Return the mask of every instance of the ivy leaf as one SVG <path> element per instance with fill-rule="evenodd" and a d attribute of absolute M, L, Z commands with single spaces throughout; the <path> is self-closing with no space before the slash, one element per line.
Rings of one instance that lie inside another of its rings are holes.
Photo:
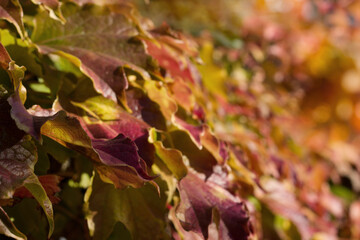
<path fill-rule="evenodd" d="M 187 176 L 180 181 L 178 188 L 179 188 L 181 201 L 176 211 L 176 214 L 185 230 L 194 232 L 201 235 L 206 239 L 209 237 L 208 227 L 212 220 L 213 210 L 215 208 L 217 209 L 220 219 L 223 225 L 222 228 L 228 232 L 229 239 L 247 239 L 250 233 L 250 226 L 248 214 L 245 209 L 244 203 L 219 186 L 205 181 L 198 176 L 193 172 L 189 172 Z"/>
<path fill-rule="evenodd" d="M 86 121 L 81 121 L 84 129 L 91 138 L 96 139 L 113 139 L 120 133 L 134 141 L 138 149 L 138 152 L 141 158 L 144 159 L 148 166 L 152 165 L 154 157 L 154 147 L 147 141 L 149 125 L 143 121 L 131 115 L 123 110 L 114 102 L 101 96 L 97 96 L 88 99 L 82 103 L 72 102 L 75 106 L 80 107 L 90 115 L 102 119 L 95 121 L 91 120 L 87 121 L 83 118 Z"/>
<path fill-rule="evenodd" d="M 38 140 L 42 141 L 41 140 L 41 136 L 40 132 L 42 127 L 46 121 L 56 118 L 60 114 L 65 114 L 62 112 L 55 113 L 55 112 L 51 110 L 44 110 L 38 106 L 34 106 L 30 111 L 35 112 L 39 116 L 34 116 L 27 111 L 22 102 L 18 93 L 14 93 L 10 98 L 9 96 L 8 101 L 11 106 L 11 116 L 15 121 L 18 128 L 28 133 Z M 36 111 L 35 109 L 39 109 Z"/>
<path fill-rule="evenodd" d="M 181 54 L 177 49 L 175 49 L 164 42 L 159 38 L 159 41 L 149 40 L 144 40 L 147 47 L 147 51 L 153 58 L 157 60 L 160 66 L 165 69 L 170 76 L 175 79 L 180 78 L 185 81 L 189 82 L 193 84 L 200 84 L 201 82 L 199 75 L 195 69 L 195 68 L 186 55 Z M 178 42 L 182 42 L 179 39 Z M 176 42 L 175 40 L 170 42 Z"/>
<path fill-rule="evenodd" d="M 97 139 L 92 140 L 92 144 L 94 149 L 99 155 L 101 159 L 104 164 L 111 167 L 124 166 L 130 166 L 135 169 L 139 176 L 146 180 L 151 180 L 154 178 L 149 176 L 144 169 L 146 169 L 145 164 L 138 154 L 138 149 L 135 143 L 130 139 L 126 137 L 122 134 L 120 134 L 114 138 L 109 140 L 105 140 Z"/>
<path fill-rule="evenodd" d="M 141 119 L 152 127 L 161 130 L 166 130 L 167 128 L 166 124 L 166 120 L 161 112 L 160 106 L 149 98 L 144 92 L 144 91 L 138 88 L 133 88 L 126 91 L 128 104 L 132 111 L 132 115 L 136 117 Z"/>
<path fill-rule="evenodd" d="M 12 222 L 4 210 L 0 207 L 0 234 L 3 234 L 9 237 L 11 237 L 17 240 L 26 240 L 27 238 L 24 234 L 19 231 Z"/>
<path fill-rule="evenodd" d="M 183 239 L 184 240 L 204 240 L 203 236 L 201 236 L 191 231 L 186 231 L 182 226 L 179 220 L 176 216 L 176 214 L 175 210 L 177 206 L 173 207 L 172 207 L 169 212 L 169 220 L 171 220 L 175 227 L 176 231 L 173 232 L 173 238 L 177 240 Z"/>
<path fill-rule="evenodd" d="M 112 185 L 102 182 L 96 174 L 95 176 L 92 185 L 86 192 L 85 201 L 88 207 L 89 213 L 88 221 L 89 227 L 93 233 L 95 240 L 104 240 L 108 238 L 117 222 L 123 223 L 130 232 L 134 240 L 159 239 L 170 239 L 165 232 L 165 226 L 164 215 L 166 210 L 165 205 L 166 198 L 162 197 L 160 198 L 155 189 L 148 185 L 138 189 L 129 188 L 125 189 L 115 189 Z"/>
<path fill-rule="evenodd" d="M 181 151 L 183 155 L 184 155 L 189 159 L 190 165 L 193 168 L 197 171 L 205 174 L 208 178 L 213 172 L 213 168 L 216 166 L 217 162 L 213 155 L 206 149 L 204 148 L 200 150 L 194 143 L 187 133 L 183 131 L 171 131 L 170 135 L 175 148 Z"/>
<path fill-rule="evenodd" d="M 156 154 L 167 167 L 175 176 L 178 180 L 179 180 L 184 177 L 187 173 L 187 169 L 184 163 L 183 162 L 183 158 L 181 153 L 179 150 L 170 148 L 166 148 L 161 141 L 157 141 L 156 138 L 156 132 L 154 128 L 153 127 L 150 131 L 149 136 L 149 142 L 154 144 L 155 148 Z"/>
<path fill-rule="evenodd" d="M 50 238 L 54 230 L 54 220 L 52 204 L 46 193 L 45 189 L 44 189 L 39 180 L 35 174 L 33 174 L 28 178 L 26 179 L 24 183 L 24 187 L 31 193 L 43 209 L 44 211 L 49 224 L 49 230 L 48 237 Z"/>
<path fill-rule="evenodd" d="M 41 129 L 42 134 L 56 141 L 66 147 L 77 151 L 92 159 L 98 172 L 99 172 L 102 179 L 107 182 L 112 183 L 118 188 L 122 188 L 127 186 L 140 187 L 147 181 L 154 179 L 148 175 L 146 171 L 147 167 L 144 161 L 139 155 L 137 145 L 133 141 L 122 134 L 110 139 L 98 139 L 89 137 L 78 120 L 74 117 L 70 117 L 60 114 L 57 117 L 46 122 Z"/>
<path fill-rule="evenodd" d="M 11 198 L 16 188 L 24 185 L 33 195 L 42 207 L 47 217 L 49 224 L 49 237 L 51 236 L 54 227 L 52 205 L 37 177 L 33 172 L 37 158 L 36 145 L 31 141 L 31 137 L 27 135 L 21 141 L 10 148 L 5 149 L 4 151 L 0 152 L 0 173 L 1 171 L 0 179 L 1 183 L 0 192 L 0 198 Z"/>
<path fill-rule="evenodd" d="M 24 38 L 26 37 L 26 34 L 23 23 L 23 11 L 21 6 L 18 0 L 1 0 L 0 3 L 0 18 L 4 19 L 13 24 L 16 28 L 21 37 Z"/>
<path fill-rule="evenodd" d="M 25 72 L 26 68 L 22 66 L 22 67 L 17 66 L 13 60 L 12 60 L 4 46 L 0 43 L 0 64 L 3 69 L 7 72 L 12 82 L 15 91 L 16 91 L 20 98 L 22 103 L 24 103 L 26 99 L 26 90 L 21 81 L 24 77 Z"/>
<path fill-rule="evenodd" d="M 171 98 L 167 92 L 167 90 L 163 85 L 162 87 L 162 82 L 149 81 L 145 81 L 144 83 L 144 87 L 146 91 L 149 98 L 153 101 L 159 104 L 160 108 L 161 111 L 165 118 L 170 121 L 173 119 L 175 113 L 177 112 L 178 108 L 175 101 Z"/>
<path fill-rule="evenodd" d="M 128 2 L 130 0 L 120 0 L 122 1 L 114 0 L 99 0 L 101 1 L 97 0 L 72 0 L 70 1 L 74 2 L 79 5 L 82 6 L 86 4 L 90 4 L 105 5 L 115 4 L 124 3 Z"/>
<path fill-rule="evenodd" d="M 305 239 L 310 239 L 315 233 L 318 227 L 322 225 L 322 221 L 318 221 L 316 225 L 311 224 L 304 211 L 299 201 L 296 199 L 294 194 L 285 187 L 283 183 L 279 182 L 274 179 L 262 179 L 263 181 L 261 183 L 266 192 L 260 195 L 259 199 L 267 205 L 273 212 L 278 214 L 290 220 L 294 223 L 301 235 Z M 330 230 L 329 226 L 326 227 Z"/>
<path fill-rule="evenodd" d="M 199 149 L 201 149 L 204 147 L 209 151 L 218 162 L 219 164 L 223 164 L 229 157 L 228 151 L 225 142 L 220 140 L 213 134 L 208 125 L 204 124 L 196 126 L 188 123 L 185 121 L 177 117 L 174 117 L 173 122 L 175 126 L 184 131 L 187 132 L 190 137 Z"/>
<path fill-rule="evenodd" d="M 134 23 L 119 11 L 110 14 L 110 9 L 106 7 L 98 7 L 94 6 L 80 9 L 71 9 L 71 6 L 65 6 L 69 9 L 76 11 L 75 15 L 71 13 L 66 13 L 66 24 L 63 25 L 58 22 L 48 18 L 42 14 L 38 15 L 35 21 L 35 29 L 31 39 L 36 43 L 41 53 L 46 54 L 55 53 L 68 59 L 80 68 L 82 72 L 93 80 L 95 89 L 104 96 L 115 101 L 118 100 L 126 106 L 125 91 L 128 87 L 128 83 L 122 67 L 128 67 L 141 74 L 146 78 L 149 78 L 149 74 L 140 68 L 146 67 L 148 57 L 145 52 L 143 44 L 132 38 L 139 34 Z"/>
<path fill-rule="evenodd" d="M 60 4 L 58 0 L 32 0 L 33 3 L 44 6 L 50 13 L 50 16 L 54 19 L 61 21 L 63 23 L 67 22 L 66 21 L 63 16 L 60 8 Z"/>
<path fill-rule="evenodd" d="M 108 99 L 101 95 L 91 97 L 82 102 L 79 102 L 71 101 L 72 104 L 78 107 L 83 109 L 85 111 L 91 116 L 98 119 L 99 120 L 106 121 L 110 121 L 121 120 L 121 115 L 123 115 L 123 111 L 119 105 L 115 102 L 109 99 Z"/>
<path fill-rule="evenodd" d="M 0 43 L 0 63 L 2 68 L 6 70 L 7 70 L 10 62 L 11 62 L 11 58 L 4 46 Z"/>
<path fill-rule="evenodd" d="M 52 203 L 59 203 L 60 199 L 53 194 L 57 193 L 61 190 L 59 186 L 58 185 L 61 178 L 59 176 L 55 175 L 42 175 L 44 176 L 39 176 L 38 178 L 46 193 L 48 197 Z M 34 197 L 29 190 L 27 190 L 26 186 L 24 187 L 17 188 L 14 194 L 15 197 L 23 198 L 27 197 L 28 198 Z"/>
<path fill-rule="evenodd" d="M 22 185 L 27 178 L 31 176 L 36 162 L 36 148 L 33 142 L 31 142 L 30 137 L 27 135 L 20 141 L 11 147 L 4 150 L 0 152 L 0 165 L 1 173 L 0 178 L 1 182 L 0 189 L 0 198 L 11 198 L 13 193 L 16 188 Z"/>

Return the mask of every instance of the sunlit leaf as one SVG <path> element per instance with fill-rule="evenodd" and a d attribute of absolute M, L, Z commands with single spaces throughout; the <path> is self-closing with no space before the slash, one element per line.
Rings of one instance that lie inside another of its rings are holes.
<path fill-rule="evenodd" d="M 53 18 L 63 22 L 65 22 L 65 20 L 62 14 L 60 7 L 60 2 L 57 0 L 31 0 L 36 4 L 38 4 L 43 6 L 50 12 L 50 16 Z"/>
<path fill-rule="evenodd" d="M 187 169 L 183 162 L 183 157 L 180 151 L 176 150 L 178 149 L 165 148 L 162 142 L 157 140 L 156 133 L 155 129 L 152 128 L 149 133 L 149 142 L 153 143 L 155 147 L 155 150 L 156 154 L 164 163 L 175 176 L 178 180 L 179 180 L 184 177 L 187 173 Z"/>
<path fill-rule="evenodd" d="M 146 67 L 148 57 L 145 53 L 144 46 L 138 41 L 130 39 L 138 34 L 135 24 L 125 16 L 119 13 L 110 14 L 110 10 L 105 7 L 101 8 L 93 7 L 92 8 L 80 9 L 75 8 L 70 12 L 63 13 L 66 17 L 66 21 L 65 25 L 47 18 L 44 14 L 37 17 L 35 30 L 32 36 L 32 40 L 36 43 L 40 51 L 45 54 L 53 53 L 68 59 L 80 68 L 82 72 L 91 78 L 94 82 L 95 89 L 106 97 L 115 101 L 118 100 L 126 104 L 124 96 L 124 92 L 128 87 L 128 82 L 124 73 L 123 67 L 125 66 L 139 72 L 146 77 L 149 75 L 138 67 Z"/>
<path fill-rule="evenodd" d="M 27 36 L 24 28 L 23 21 L 22 16 L 23 18 L 23 11 L 21 6 L 18 0 L 2 0 L 0 3 L 0 18 L 4 19 L 15 25 L 16 28 L 21 37 L 23 38 Z"/>

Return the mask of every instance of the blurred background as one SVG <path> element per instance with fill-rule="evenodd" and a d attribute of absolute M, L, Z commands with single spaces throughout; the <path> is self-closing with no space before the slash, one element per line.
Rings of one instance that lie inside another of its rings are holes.
<path fill-rule="evenodd" d="M 135 0 L 142 15 L 152 20 L 155 26 L 160 26 L 165 23 L 193 38 L 200 48 L 201 59 L 204 64 L 198 67 L 202 73 L 204 85 L 217 97 L 218 103 L 213 120 L 216 133 L 225 140 L 230 133 L 234 136 L 237 130 L 229 119 L 236 115 L 242 115 L 235 120 L 242 123 L 249 132 L 241 130 L 238 137 L 246 135 L 245 141 L 254 141 L 268 149 L 272 149 L 282 156 L 285 162 L 294 164 L 299 178 L 305 183 L 296 193 L 301 202 L 312 209 L 324 222 L 316 222 L 328 227 L 329 236 L 318 236 L 318 239 L 332 239 L 329 235 L 338 235 L 340 239 L 360 239 L 358 226 L 360 217 L 359 203 L 360 183 L 360 161 L 359 157 L 360 137 L 360 1 L 348 0 L 213 0 Z M 273 147 L 253 136 L 248 132 L 270 137 L 274 143 Z M 263 235 L 271 239 L 276 239 L 271 232 L 271 227 L 267 230 L 263 221 Z M 272 211 L 284 216 L 290 216 L 278 209 Z M 291 218 L 298 228 L 302 224 Z M 324 209 L 331 211 L 331 216 L 324 213 Z M 293 239 L 290 235 L 281 238 Z M 301 193 L 302 189 L 306 189 L 307 193 Z"/>

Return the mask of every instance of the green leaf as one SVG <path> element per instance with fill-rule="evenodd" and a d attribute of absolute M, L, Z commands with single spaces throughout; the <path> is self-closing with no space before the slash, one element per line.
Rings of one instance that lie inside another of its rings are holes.
<path fill-rule="evenodd" d="M 26 240 L 27 238 L 24 234 L 19 231 L 12 222 L 4 210 L 0 207 L 0 234 L 3 234 L 9 237 L 11 237 L 17 240 L 21 240 L 25 239 Z"/>
<path fill-rule="evenodd" d="M 93 117 L 95 117 L 99 119 L 100 120 L 106 121 L 117 120 L 124 114 L 124 110 L 122 110 L 120 106 L 112 100 L 108 99 L 101 95 L 93 97 L 87 99 L 83 102 L 78 103 L 78 102 L 71 101 L 72 104 L 83 109 L 89 114 Z"/>
<path fill-rule="evenodd" d="M 11 44 L 6 46 L 6 49 L 11 57 L 18 65 L 23 66 L 29 71 L 33 73 L 38 77 L 42 77 L 42 68 L 40 63 L 40 59 L 37 57 L 35 52 L 37 48 L 31 48 L 19 45 L 20 44 Z"/>
<path fill-rule="evenodd" d="M 21 6 L 18 0 L 2 0 L 0 3 L 0 19 L 4 19 L 13 24 L 16 28 L 21 37 L 24 38 L 27 36 L 24 28 L 23 21 L 23 11 Z"/>
<path fill-rule="evenodd" d="M 103 182 L 95 175 L 92 186 L 87 191 L 85 199 L 89 211 L 88 220 L 89 227 L 93 232 L 94 240 L 107 239 L 113 231 L 114 227 L 118 221 L 124 224 L 131 234 L 133 240 L 160 239 L 169 239 L 165 231 L 166 226 L 164 219 L 166 198 L 160 198 L 155 188 L 149 185 L 144 186 L 143 188 L 137 189 L 130 188 L 121 190 L 113 188 L 114 186 Z"/>
<path fill-rule="evenodd" d="M 7 213 L 14 223 L 22 233 L 28 237 L 28 239 L 48 239 L 47 220 L 42 210 L 39 206 L 36 200 L 31 198 L 24 198 L 18 203 L 10 207 L 11 206 L 4 207 L 4 209 Z"/>
<path fill-rule="evenodd" d="M 153 101 L 159 104 L 161 112 L 167 120 L 171 121 L 178 108 L 176 103 L 169 95 L 166 88 L 164 87 L 162 82 L 150 81 L 145 81 L 144 84 L 144 89 L 145 89 L 147 93 L 149 98 Z"/>
<path fill-rule="evenodd" d="M 58 0 L 32 0 L 33 3 L 44 6 L 44 8 L 50 12 L 50 17 L 51 17 L 56 20 L 61 21 L 63 24 L 66 21 L 63 16 L 60 8 L 60 4 Z"/>
<path fill-rule="evenodd" d="M 155 147 L 156 154 L 167 167 L 175 176 L 178 180 L 179 180 L 184 177 L 187 173 L 187 168 L 183 162 L 183 158 L 182 154 L 179 150 L 170 148 L 166 148 L 161 141 L 157 141 L 156 138 L 156 132 L 154 128 L 152 128 L 149 132 L 149 142 L 152 143 Z"/>
<path fill-rule="evenodd" d="M 0 169 L 2 174 L 0 176 L 1 183 L 0 192 L 0 198 L 11 198 L 15 189 L 23 185 L 28 189 L 43 208 L 48 220 L 50 228 L 49 231 L 49 238 L 53 231 L 53 218 L 52 205 L 36 175 L 33 173 L 35 164 L 37 160 L 36 146 L 29 136 L 27 135 L 18 143 L 10 148 L 5 149 L 4 151 L 0 152 Z"/>
<path fill-rule="evenodd" d="M 56 141 L 66 147 L 79 152 L 90 158 L 94 163 L 95 168 L 100 174 L 102 179 L 109 183 L 113 183 L 116 187 L 121 188 L 128 186 L 141 187 L 146 181 L 150 181 L 155 177 L 150 177 L 147 173 L 146 165 L 144 161 L 139 155 L 137 145 L 129 138 L 120 133 L 116 137 L 112 137 L 107 139 L 101 138 L 98 139 L 89 137 L 82 127 L 79 121 L 75 118 L 60 114 L 55 118 L 48 121 L 42 126 L 41 130 L 42 134 Z"/>
<path fill-rule="evenodd" d="M 41 53 L 46 54 L 52 53 L 66 58 L 79 67 L 82 72 L 93 80 L 95 89 L 106 97 L 115 101 L 118 100 L 126 106 L 125 95 L 125 91 L 128 87 L 128 83 L 124 72 L 123 67 L 128 67 L 141 74 L 144 78 L 149 78 L 148 73 L 139 67 L 146 67 L 148 57 L 145 52 L 143 44 L 138 40 L 132 39 L 139 34 L 135 23 L 123 14 L 121 9 L 117 9 L 113 14 L 109 7 L 98 7 L 94 6 L 80 9 L 70 5 L 66 5 L 66 24 L 62 24 L 54 20 L 50 19 L 45 14 L 39 14 L 35 20 L 35 28 L 32 38 L 33 42 L 37 45 Z"/>
<path fill-rule="evenodd" d="M 39 180 L 35 174 L 34 174 L 25 180 L 24 185 L 31 193 L 38 202 L 43 209 L 47 218 L 49 225 L 49 230 L 48 237 L 50 238 L 54 230 L 54 226 L 53 211 L 52 204 L 46 193 Z"/>

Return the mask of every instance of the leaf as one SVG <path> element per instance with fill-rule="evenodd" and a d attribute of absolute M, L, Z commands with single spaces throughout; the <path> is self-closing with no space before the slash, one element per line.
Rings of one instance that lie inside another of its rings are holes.
<path fill-rule="evenodd" d="M 155 189 L 148 185 L 138 189 L 129 188 L 121 190 L 115 189 L 112 185 L 102 182 L 96 174 L 92 186 L 87 191 L 85 198 L 89 213 L 88 218 L 88 222 L 89 228 L 93 230 L 94 240 L 107 239 L 112 231 L 116 223 L 120 222 L 125 225 L 130 232 L 133 240 L 160 239 L 169 239 L 165 231 L 165 223 L 164 219 L 165 209 L 165 198 L 160 198 Z"/>
<path fill-rule="evenodd" d="M 126 114 L 124 114 L 124 112 L 119 105 L 115 102 L 109 99 L 108 99 L 101 95 L 96 96 L 88 98 L 83 102 L 79 102 L 71 101 L 72 104 L 83 109 L 85 111 L 91 116 L 103 121 L 109 121 L 122 120 L 121 116 Z"/>
<path fill-rule="evenodd" d="M 152 128 L 149 133 L 149 142 L 153 144 L 154 144 L 156 154 L 167 167 L 174 175 L 178 180 L 182 179 L 187 173 L 187 168 L 184 164 L 182 155 L 180 151 L 176 149 L 169 148 L 165 148 L 162 142 L 157 140 L 156 139 L 156 132 L 154 128 Z"/>
<path fill-rule="evenodd" d="M 138 149 L 135 143 L 128 138 L 123 135 L 124 134 L 119 134 L 118 136 L 112 139 L 108 140 L 104 140 L 96 139 L 92 140 L 92 144 L 94 149 L 99 155 L 101 159 L 104 164 L 111 167 L 126 166 L 130 166 L 135 169 L 139 176 L 145 180 L 152 180 L 153 178 L 148 175 L 144 169 L 146 169 L 145 164 L 138 154 Z"/>
<path fill-rule="evenodd" d="M 185 81 L 181 79 L 180 79 L 168 84 L 169 88 L 170 89 L 172 98 L 177 102 L 177 104 L 184 108 L 187 112 L 191 112 L 192 109 L 194 109 L 196 103 L 196 99 L 191 89 Z"/>
<path fill-rule="evenodd" d="M 144 83 L 144 87 L 146 91 L 149 98 L 153 101 L 159 104 L 161 112 L 167 120 L 171 121 L 178 108 L 175 101 L 171 98 L 167 92 L 166 88 L 163 86 L 162 82 L 149 81 L 145 81 Z"/>
<path fill-rule="evenodd" d="M 204 173 L 208 177 L 213 173 L 213 169 L 217 162 L 213 155 L 206 149 L 204 148 L 200 150 L 194 143 L 187 133 L 183 131 L 177 131 L 179 130 L 170 132 L 171 139 L 173 143 L 175 148 L 181 151 L 183 155 L 185 155 L 189 160 L 190 166 L 200 173 Z"/>
<path fill-rule="evenodd" d="M 65 114 L 60 112 L 56 113 L 51 110 L 45 110 L 36 105 L 33 109 L 38 108 L 36 112 L 37 116 L 30 114 L 25 108 L 21 101 L 19 94 L 16 93 L 8 98 L 8 101 L 11 106 L 11 116 L 15 121 L 18 128 L 31 135 L 36 139 L 41 141 L 41 136 L 40 132 L 41 128 L 45 123 L 47 121 L 56 118 L 59 114 Z"/>
<path fill-rule="evenodd" d="M 23 11 L 21 6 L 18 0 L 1 0 L 0 3 L 0 18 L 4 19 L 13 24 L 16 28 L 21 37 L 21 38 L 25 38 L 27 36 L 24 28 L 23 21 Z"/>
<path fill-rule="evenodd" d="M 22 67 L 17 66 L 15 63 L 10 57 L 7 51 L 1 43 L 0 44 L 0 63 L 2 68 L 7 71 L 8 74 L 12 82 L 15 91 L 19 94 L 19 98 L 21 99 L 22 103 L 24 103 L 26 99 L 26 90 L 21 81 L 24 77 L 25 72 L 26 68 L 22 66 Z"/>
<path fill-rule="evenodd" d="M 197 67 L 199 70 L 203 79 L 203 83 L 208 91 L 212 92 L 212 93 L 221 95 L 222 96 L 226 96 L 225 83 L 227 77 L 227 73 L 225 69 L 215 65 L 213 62 L 213 57 L 212 56 L 214 48 L 213 48 L 212 44 L 208 42 L 208 43 L 204 44 L 203 48 L 201 52 L 201 56 L 202 60 L 206 63 L 203 65 L 198 65 Z"/>
<path fill-rule="evenodd" d="M 79 122 L 76 118 L 72 117 L 68 117 L 67 115 L 62 113 L 55 118 L 48 121 L 42 126 L 41 131 L 42 134 L 52 139 L 66 147 L 71 148 L 74 144 L 74 149 L 86 154 L 84 155 L 89 155 L 87 149 L 92 149 L 91 140 L 82 128 Z M 75 147 L 76 146 L 80 148 Z"/>
<path fill-rule="evenodd" d="M 127 0 L 96 0 L 71 0 L 71 1 L 76 3 L 81 6 L 82 6 L 86 4 L 90 4 L 105 5 L 109 5 L 114 4 L 125 3 L 129 1 Z"/>
<path fill-rule="evenodd" d="M 45 215 L 39 205 L 35 199 L 24 199 L 10 207 L 4 207 L 4 209 L 11 218 L 14 219 L 14 223 L 22 233 L 28 237 L 28 239 L 48 239 L 48 233 L 47 220 Z M 28 220 L 31 219 L 31 221 Z"/>
<path fill-rule="evenodd" d="M 52 204 L 46 193 L 39 180 L 35 174 L 34 174 L 25 180 L 24 185 L 27 189 L 34 197 L 43 209 L 47 218 L 49 225 L 49 230 L 48 237 L 50 238 L 54 230 L 54 220 Z"/>
<path fill-rule="evenodd" d="M 42 77 L 42 66 L 39 61 L 41 60 L 36 56 L 36 48 L 32 47 L 33 48 L 22 46 L 21 44 L 17 43 L 15 44 L 11 44 L 6 46 L 6 49 L 11 57 L 19 66 L 23 66 L 25 67 L 27 71 L 29 71 L 39 77 Z"/>
<path fill-rule="evenodd" d="M 11 237 L 17 240 L 21 240 L 25 239 L 26 240 L 27 238 L 24 234 L 19 231 L 12 222 L 4 210 L 0 207 L 0 234 L 3 234 L 9 237 Z"/>
<path fill-rule="evenodd" d="M 1 183 L 0 192 L 0 198 L 11 198 L 15 189 L 23 185 L 29 190 L 43 208 L 49 223 L 49 237 L 51 236 L 54 227 L 53 218 L 52 205 L 38 179 L 33 172 L 35 164 L 37 160 L 36 146 L 31 140 L 30 136 L 27 135 L 18 143 L 10 148 L 5 149 L 4 151 L 0 152 L 0 179 Z"/>
<path fill-rule="evenodd" d="M 11 147 L 7 148 L 0 152 L 0 178 L 1 182 L 0 189 L 0 198 L 11 198 L 13 193 L 16 188 L 22 185 L 27 178 L 31 176 L 35 165 L 37 156 L 36 153 L 36 148 L 33 142 L 31 141 L 29 136 L 25 136 L 23 139 Z"/>
<path fill-rule="evenodd" d="M 14 61 L 11 61 L 7 70 L 8 73 L 11 79 L 14 86 L 15 94 L 19 96 L 19 100 L 24 104 L 26 100 L 27 92 L 26 88 L 22 85 L 22 81 L 25 75 L 26 68 L 22 66 L 20 67 L 16 65 Z"/>
<path fill-rule="evenodd" d="M 201 140 L 201 135 L 203 135 L 204 128 L 203 125 L 198 125 L 196 126 L 188 123 L 184 120 L 178 117 L 175 117 L 173 120 L 173 124 L 180 129 L 184 131 L 188 134 L 195 145 L 201 150 L 203 147 Z"/>
<path fill-rule="evenodd" d="M 225 142 L 219 140 L 212 132 L 209 126 L 205 124 L 202 124 L 197 126 L 190 124 L 183 120 L 178 117 L 174 117 L 173 120 L 174 125 L 180 129 L 188 133 L 190 137 L 196 145 L 200 150 L 204 147 L 212 154 L 219 164 L 223 164 L 229 157 L 228 150 L 227 150 Z"/>
<path fill-rule="evenodd" d="M 225 142 L 218 139 L 211 130 L 209 126 L 207 125 L 203 125 L 204 128 L 203 133 L 201 136 L 201 142 L 204 147 L 214 156 L 219 164 L 224 164 L 229 157 L 229 155 Z"/>
<path fill-rule="evenodd" d="M 90 120 L 86 121 L 85 117 L 82 123 L 89 136 L 93 138 L 106 138 L 108 139 L 116 137 L 120 133 L 121 133 L 133 140 L 135 140 L 140 137 L 147 133 L 147 129 L 151 127 L 148 124 L 141 120 L 131 115 L 120 108 L 116 103 L 101 96 L 90 98 L 85 101 L 80 103 L 74 101 L 73 104 L 81 108 L 85 111 L 90 115 L 102 120 Z"/>
<path fill-rule="evenodd" d="M 4 46 L 0 43 L 0 63 L 2 68 L 6 70 L 8 69 L 9 64 L 11 61 L 10 55 L 8 53 Z"/>
<path fill-rule="evenodd" d="M 144 92 L 144 91 L 138 88 L 133 88 L 126 91 L 128 104 L 132 111 L 132 115 L 143 120 L 145 122 L 152 127 L 161 130 L 166 130 L 167 128 L 166 120 L 161 112 L 160 106 L 149 98 Z"/>
<path fill-rule="evenodd" d="M 44 189 L 48 197 L 52 203 L 59 203 L 60 199 L 54 195 L 58 192 L 62 189 L 58 186 L 60 179 L 61 178 L 56 175 L 44 175 L 38 177 L 39 181 Z M 25 197 L 29 198 L 34 197 L 30 191 L 25 188 L 27 187 L 21 187 L 15 190 L 14 197 L 25 198 Z"/>
<path fill-rule="evenodd" d="M 79 121 L 75 118 L 59 114 L 56 118 L 48 121 L 44 124 L 41 130 L 42 134 L 56 141 L 66 147 L 77 151 L 90 158 L 94 163 L 95 167 L 100 174 L 101 178 L 106 182 L 113 183 L 116 187 L 121 188 L 125 187 L 129 185 L 135 187 L 141 187 L 145 182 L 154 179 L 147 174 L 146 165 L 144 161 L 139 155 L 137 145 L 130 139 L 121 134 L 119 134 L 115 137 L 108 139 L 101 138 L 97 139 L 87 135 Z"/>
<path fill-rule="evenodd" d="M 101 96 L 97 96 L 86 100 L 85 102 L 79 103 L 73 102 L 73 104 L 85 110 L 88 114 L 97 118 L 107 118 L 109 121 L 83 120 L 82 124 L 85 130 L 90 137 L 100 139 L 102 138 L 109 139 L 115 138 L 120 133 L 134 141 L 138 149 L 138 152 L 141 158 L 144 159 L 149 167 L 152 165 L 154 157 L 154 147 L 147 141 L 149 125 L 143 121 L 130 115 L 129 113 L 125 112 L 114 102 Z M 103 111 L 106 109 L 106 113 Z"/>
<path fill-rule="evenodd" d="M 360 201 L 358 200 L 356 201 L 355 201 L 351 204 L 349 212 L 350 216 L 350 219 L 352 223 L 352 236 L 355 238 L 360 237 L 360 229 L 359 225 L 360 221 Z"/>
<path fill-rule="evenodd" d="M 45 7 L 50 13 L 50 16 L 54 19 L 58 20 L 64 23 L 66 21 L 63 16 L 60 8 L 60 4 L 58 0 L 31 0 L 36 4 L 41 5 Z"/>
<path fill-rule="evenodd" d="M 160 39 L 156 39 L 160 41 L 150 40 L 144 40 L 147 46 L 146 50 L 153 58 L 157 60 L 160 66 L 165 69 L 170 76 L 174 79 L 180 78 L 185 81 L 189 82 L 193 84 L 200 84 L 201 82 L 196 71 L 194 67 L 186 55 L 181 54 L 181 53 L 170 46 L 164 43 Z"/>
<path fill-rule="evenodd" d="M 134 23 L 119 11 L 110 14 L 109 8 L 93 6 L 89 8 L 77 9 L 72 9 L 77 13 L 66 13 L 66 24 L 62 24 L 51 19 L 47 19 L 45 15 L 38 15 L 36 19 L 34 32 L 32 36 L 33 43 L 36 43 L 41 53 L 46 54 L 53 53 L 68 59 L 80 68 L 82 72 L 88 76 L 93 80 L 95 89 L 106 97 L 114 101 L 118 100 L 126 106 L 125 91 L 128 87 L 128 83 L 122 67 L 127 67 L 142 74 L 144 78 L 149 78 L 148 74 L 139 67 L 146 67 L 148 57 L 145 53 L 144 47 L 139 41 L 131 40 L 138 32 Z"/>
<path fill-rule="evenodd" d="M 178 186 L 181 201 L 180 204 L 176 210 L 176 214 L 185 230 L 194 232 L 208 240 L 209 235 L 208 228 L 212 220 L 212 213 L 214 208 L 216 208 L 219 214 L 220 219 L 223 224 L 222 228 L 227 231 L 228 235 L 227 239 L 247 239 L 250 233 L 250 226 L 248 214 L 245 209 L 244 203 L 219 186 L 206 182 L 193 172 L 189 172 L 187 176 L 181 180 Z"/>
<path fill-rule="evenodd" d="M 176 231 L 173 232 L 173 237 L 174 239 L 193 240 L 201 240 L 205 239 L 201 236 L 191 231 L 186 231 L 182 226 L 179 220 L 176 216 L 176 214 L 175 210 L 177 206 L 173 207 L 172 207 L 169 212 L 169 220 L 171 220 L 174 225 Z"/>
<path fill-rule="evenodd" d="M 273 179 L 266 180 L 268 181 L 263 180 L 262 185 L 267 192 L 259 196 L 259 199 L 267 205 L 273 212 L 285 217 L 293 222 L 297 228 L 301 235 L 303 239 L 310 239 L 316 231 L 316 227 L 320 225 L 320 223 L 316 226 L 311 224 L 307 217 L 303 212 L 300 203 L 296 199 L 294 194 L 287 190 L 283 184 Z"/>

